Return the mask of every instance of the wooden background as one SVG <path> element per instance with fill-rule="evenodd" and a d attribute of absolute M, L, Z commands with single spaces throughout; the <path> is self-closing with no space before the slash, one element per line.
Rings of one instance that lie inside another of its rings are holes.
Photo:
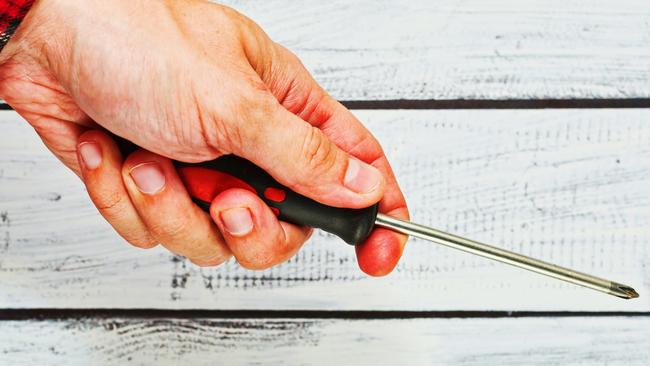
<path fill-rule="evenodd" d="M 383 279 L 366 278 L 357 268 L 352 248 L 332 236 L 319 233 L 288 263 L 263 272 L 248 271 L 231 262 L 218 268 L 200 268 L 159 248 L 143 252 L 126 245 L 94 211 L 79 180 L 47 152 L 29 126 L 11 109 L 0 113 L 0 365 L 179 364 L 407 364 L 494 365 L 547 364 L 650 364 L 650 124 L 650 8 L 645 1 L 423 1 L 232 1 L 226 2 L 257 21 L 276 40 L 296 52 L 322 85 L 355 112 L 382 142 L 404 190 L 415 221 L 633 285 L 642 297 L 628 302 L 413 239 L 395 273 Z"/>

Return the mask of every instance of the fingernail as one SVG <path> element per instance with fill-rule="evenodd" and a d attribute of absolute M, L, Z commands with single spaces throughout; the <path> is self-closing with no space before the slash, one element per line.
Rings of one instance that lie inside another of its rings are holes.
<path fill-rule="evenodd" d="M 253 227 L 253 222 L 251 214 L 248 208 L 243 208 L 239 207 L 225 210 L 220 213 L 220 216 L 225 228 L 231 235 L 240 237 L 246 235 L 252 231 Z"/>
<path fill-rule="evenodd" d="M 372 192 L 380 186 L 382 179 L 381 173 L 375 168 L 356 159 L 350 157 L 347 170 L 344 179 L 344 185 L 349 189 L 358 193 L 364 194 Z"/>
<path fill-rule="evenodd" d="M 165 176 L 159 164 L 152 162 L 147 162 L 145 163 L 141 163 L 130 170 L 130 174 L 136 185 L 141 192 L 145 194 L 152 195 L 161 191 L 165 184 Z"/>
<path fill-rule="evenodd" d="M 90 170 L 95 169 L 101 164 L 102 160 L 102 151 L 100 147 L 97 143 L 91 142 L 84 142 L 78 145 L 78 150 L 85 168 Z"/>

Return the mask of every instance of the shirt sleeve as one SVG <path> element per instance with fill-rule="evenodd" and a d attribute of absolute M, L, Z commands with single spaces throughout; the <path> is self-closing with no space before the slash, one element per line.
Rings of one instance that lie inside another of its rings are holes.
<path fill-rule="evenodd" d="M 2 50 L 18 27 L 23 18 L 24 18 L 35 0 L 0 0 L 0 51 Z"/>

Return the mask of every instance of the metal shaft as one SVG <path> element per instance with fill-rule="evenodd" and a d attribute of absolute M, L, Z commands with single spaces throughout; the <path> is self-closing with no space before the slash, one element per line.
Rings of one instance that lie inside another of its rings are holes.
<path fill-rule="evenodd" d="M 478 242 L 421 225 L 387 216 L 382 214 L 378 214 L 375 222 L 377 226 L 437 243 L 467 252 L 515 266 L 572 283 L 626 299 L 635 298 L 639 296 L 634 289 L 628 286 L 555 265 L 523 255 Z"/>

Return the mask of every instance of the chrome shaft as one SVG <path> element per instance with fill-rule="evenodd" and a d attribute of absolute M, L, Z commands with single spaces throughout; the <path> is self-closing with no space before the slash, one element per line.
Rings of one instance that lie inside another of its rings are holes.
<path fill-rule="evenodd" d="M 634 289 L 628 286 L 556 265 L 475 241 L 418 224 L 384 215 L 378 213 L 375 224 L 378 226 L 457 249 L 535 272 L 622 298 L 627 299 L 635 298 L 639 296 Z"/>

